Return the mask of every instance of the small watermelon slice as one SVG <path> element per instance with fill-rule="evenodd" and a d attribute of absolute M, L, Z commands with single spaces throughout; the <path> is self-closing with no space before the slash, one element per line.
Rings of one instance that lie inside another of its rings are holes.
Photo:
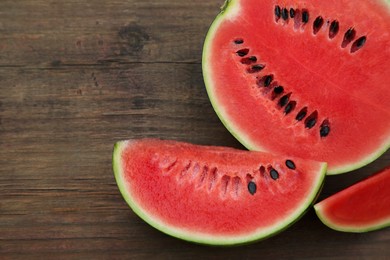
<path fill-rule="evenodd" d="M 313 202 L 322 186 L 326 170 L 326 163 L 272 155 L 266 153 L 245 151 L 224 147 L 203 146 L 173 141 L 153 139 L 125 140 L 115 144 L 113 156 L 113 168 L 118 186 L 124 198 L 135 213 L 152 226 L 159 230 L 175 237 L 194 242 L 215 245 L 229 245 L 245 243 L 265 238 L 283 230 L 299 218 Z"/>
<path fill-rule="evenodd" d="M 324 224 L 335 230 L 347 232 L 364 232 L 390 227 L 390 167 L 389 167 L 339 192 L 314 205 L 317 215 Z"/>
<path fill-rule="evenodd" d="M 390 2 L 381 0 L 357 1 L 344 0 L 330 1 L 284 0 L 227 0 L 224 7 L 211 26 L 205 40 L 202 60 L 204 80 L 212 105 L 224 124 L 238 140 L 250 150 L 259 150 L 275 153 L 328 162 L 328 174 L 336 174 L 354 170 L 376 159 L 390 147 L 390 56 Z"/>

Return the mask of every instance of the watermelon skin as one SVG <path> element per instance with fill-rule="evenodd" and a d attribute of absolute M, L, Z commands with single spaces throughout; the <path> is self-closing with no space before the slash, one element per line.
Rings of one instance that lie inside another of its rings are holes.
<path fill-rule="evenodd" d="M 321 189 L 326 171 L 326 163 L 290 158 L 296 166 L 295 170 L 288 169 L 281 157 L 259 152 L 244 151 L 223 147 L 201 146 L 173 141 L 153 139 L 141 139 L 116 142 L 113 154 L 113 168 L 118 186 L 125 200 L 135 213 L 150 225 L 167 234 L 185 240 L 197 243 L 213 245 L 234 245 L 247 243 L 266 238 L 283 230 L 299 219 L 313 202 Z M 271 165 L 279 172 L 279 179 L 273 180 L 266 169 Z M 256 183 L 257 191 L 252 195 L 249 191 L 249 180 Z M 259 165 L 265 166 L 265 173 L 261 173 Z"/>
<path fill-rule="evenodd" d="M 369 177 L 337 193 L 314 205 L 316 213 L 322 222 L 329 227 L 338 231 L 359 233 L 382 229 L 390 226 L 390 166 Z"/>
<path fill-rule="evenodd" d="M 205 40 L 202 61 L 204 81 L 211 102 L 218 116 L 229 131 L 246 147 L 251 150 L 258 150 L 328 162 L 328 174 L 339 174 L 357 169 L 373 161 L 387 151 L 390 146 L 390 87 L 390 10 L 388 2 L 371 0 L 357 3 L 345 0 L 332 2 L 326 1 L 284 1 L 232 0 L 227 2 L 211 26 Z M 297 27 L 291 18 L 285 23 L 281 17 L 276 23 L 274 11 L 276 5 L 288 9 L 293 8 L 298 11 L 309 10 L 309 23 Z M 278 104 L 279 97 L 272 100 L 272 88 L 278 85 L 282 85 L 286 94 L 291 93 L 290 100 L 297 102 L 295 109 L 287 116 Z M 356 29 L 356 38 L 363 36 L 367 37 L 364 47 L 354 53 L 350 52 L 352 43 L 345 48 L 340 47 L 345 33 L 351 27 Z M 317 124 L 311 129 L 306 128 L 303 120 L 299 122 L 294 118 L 303 107 L 308 107 L 308 115 L 313 112 L 318 112 Z M 339 21 L 339 32 L 333 39 L 329 39 L 328 34 L 330 25 L 333 20 Z M 324 17 L 324 24 L 319 32 L 314 36 L 312 26 L 317 16 Z M 257 84 L 265 75 L 273 75 L 272 87 L 265 88 Z M 327 120 L 330 126 L 330 133 L 325 137 L 320 137 L 320 125 Z M 260 72 L 246 72 L 254 63 L 266 65 Z M 242 63 L 242 59 L 255 56 L 258 61 L 249 65 Z M 244 48 L 250 51 L 243 58 L 236 53 Z M 244 43 L 236 44 L 235 39 L 242 39 Z"/>

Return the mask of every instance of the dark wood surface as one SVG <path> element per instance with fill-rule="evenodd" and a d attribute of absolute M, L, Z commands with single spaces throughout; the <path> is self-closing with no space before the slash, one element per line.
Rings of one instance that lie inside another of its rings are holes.
<path fill-rule="evenodd" d="M 98 1 L 0 0 L 0 245 L 0 259 L 191 259 L 217 258 L 226 259 L 334 258 L 345 259 L 390 259 L 390 229 L 363 234 L 350 234 L 333 231 L 320 222 L 312 209 L 298 222 L 286 231 L 267 240 L 250 245 L 230 248 L 214 248 L 184 242 L 160 233 L 146 224 L 133 213 L 122 198 L 114 180 L 111 163 L 113 143 L 122 139 L 146 137 L 156 137 L 179 140 L 202 144 L 242 147 L 222 125 L 211 107 L 203 83 L 201 67 L 201 56 L 203 40 L 210 24 L 219 11 L 222 0 L 122 0 Z M 320 200 L 389 164 L 390 153 L 388 152 L 374 163 L 354 172 L 328 178 Z"/>

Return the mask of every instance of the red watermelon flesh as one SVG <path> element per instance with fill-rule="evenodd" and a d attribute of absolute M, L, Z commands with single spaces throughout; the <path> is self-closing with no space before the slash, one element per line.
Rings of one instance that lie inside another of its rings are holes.
<path fill-rule="evenodd" d="M 205 41 L 203 56 L 203 73 L 208 93 L 214 108 L 224 124 L 241 143 L 251 150 L 260 150 L 328 162 L 328 174 L 334 174 L 350 171 L 371 162 L 387 150 L 390 145 L 390 37 L 390 9 L 388 4 L 381 0 L 357 1 L 342 0 L 338 1 L 318 1 L 232 0 L 226 2 L 222 11 L 211 26 Z"/>
<path fill-rule="evenodd" d="M 322 185 L 327 164 L 288 157 L 275 156 L 262 152 L 252 152 L 223 147 L 200 146 L 181 142 L 152 139 L 120 141 L 114 146 L 113 163 L 116 181 L 123 196 L 134 212 L 152 226 L 170 235 L 193 242 L 217 245 L 241 244 L 264 238 L 281 231 L 298 219 L 311 204 L 316 197 Z"/>
<path fill-rule="evenodd" d="M 316 204 L 314 207 L 318 216 L 324 224 L 336 230 L 348 232 L 364 232 L 378 229 L 390 226 L 390 167 L 389 167 L 360 182 L 341 191 Z"/>

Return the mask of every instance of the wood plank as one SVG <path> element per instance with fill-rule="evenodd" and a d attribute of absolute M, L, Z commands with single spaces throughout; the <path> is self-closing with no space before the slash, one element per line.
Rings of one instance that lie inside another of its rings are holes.
<path fill-rule="evenodd" d="M 0 10 L 8 10 L 1 12 L 0 23 L 0 66 L 31 66 L 36 67 L 69 66 L 83 64 L 93 65 L 109 62 L 200 62 L 202 46 L 208 27 L 219 10 L 220 1 L 157 1 L 153 0 L 145 1 L 95 1 L 88 3 L 81 1 L 29 1 L 23 0 L 16 8 L 13 1 L 1 1 Z"/>
<path fill-rule="evenodd" d="M 224 127 L 210 105 L 202 78 L 201 61 L 202 44 L 209 25 L 217 13 L 222 1 L 187 0 L 69 1 L 22 0 L 18 1 L 2 0 L 0 4 L 0 249 L 1 259 L 143 259 L 228 258 L 232 259 L 251 258 L 296 258 L 383 259 L 390 256 L 390 229 L 364 234 L 346 234 L 330 230 L 319 221 L 312 209 L 298 222 L 280 235 L 252 245 L 232 248 L 213 248 L 192 244 L 169 237 L 148 226 L 130 210 L 122 198 L 114 179 L 111 163 L 113 145 L 116 141 L 129 138 L 156 137 L 186 141 L 200 144 L 221 145 L 243 148 Z M 390 151 L 375 162 L 354 172 L 328 178 L 320 200 L 388 165 L 390 159 Z"/>

